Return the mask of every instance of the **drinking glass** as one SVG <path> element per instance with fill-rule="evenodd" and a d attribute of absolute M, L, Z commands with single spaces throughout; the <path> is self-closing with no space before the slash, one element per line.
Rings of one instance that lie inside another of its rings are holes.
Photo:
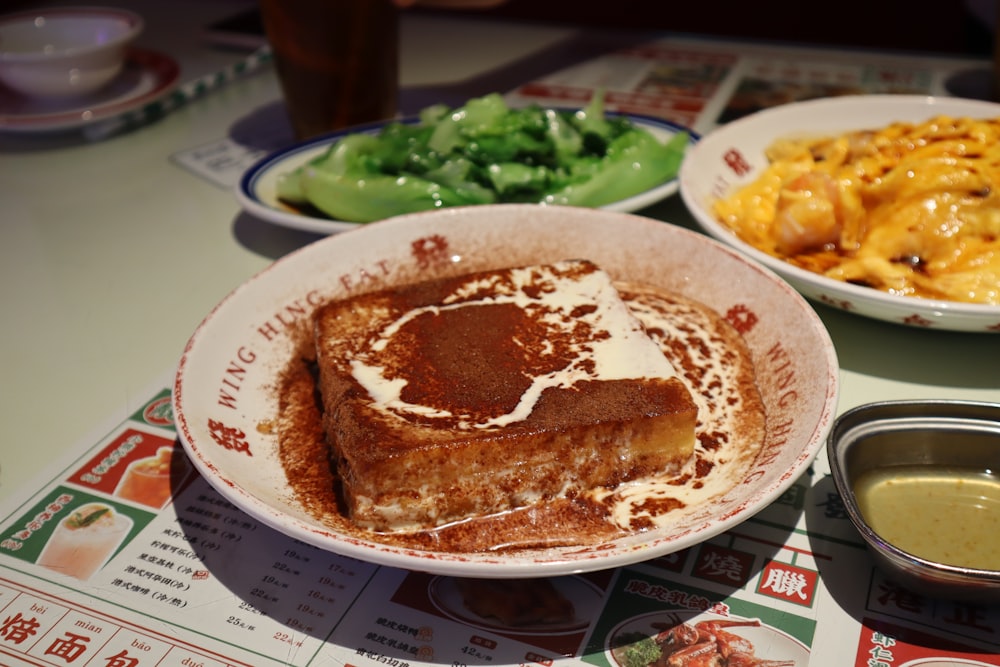
<path fill-rule="evenodd" d="M 294 134 L 300 140 L 353 125 L 392 118 L 397 112 L 398 88 L 398 9 L 393 0 L 260 0 L 261 13 Z"/>

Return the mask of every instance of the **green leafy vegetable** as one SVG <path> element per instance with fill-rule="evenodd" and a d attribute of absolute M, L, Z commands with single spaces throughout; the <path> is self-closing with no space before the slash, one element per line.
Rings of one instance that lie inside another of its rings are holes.
<path fill-rule="evenodd" d="M 538 107 L 510 108 L 499 94 L 490 94 L 453 109 L 440 105 L 424 108 L 417 123 L 390 122 L 376 134 L 349 134 L 339 139 L 324 153 L 301 167 L 278 177 L 278 198 L 294 205 L 309 205 L 336 219 L 366 223 L 399 214 L 452 206 L 506 202 L 529 202 L 598 207 L 633 196 L 675 177 L 690 137 L 682 131 L 665 144 L 624 117 L 606 115 L 602 95 L 595 95 L 585 108 L 575 112 Z"/>
<path fill-rule="evenodd" d="M 634 639 L 630 644 L 622 646 L 619 650 L 622 663 L 625 667 L 648 667 L 656 662 L 661 658 L 662 652 L 661 646 L 652 637 L 644 636 L 643 637 Z"/>

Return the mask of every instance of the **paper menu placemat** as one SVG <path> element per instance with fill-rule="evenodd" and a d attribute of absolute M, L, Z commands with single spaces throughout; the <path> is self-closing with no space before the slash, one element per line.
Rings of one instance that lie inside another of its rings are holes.
<path fill-rule="evenodd" d="M 815 48 L 762 43 L 744 43 L 675 35 L 625 48 L 573 64 L 509 90 L 485 89 L 493 84 L 488 80 L 466 82 L 469 97 L 496 92 L 503 93 L 510 103 L 563 107 L 585 106 L 597 90 L 602 90 L 607 109 L 662 118 L 704 134 L 720 125 L 767 107 L 821 97 L 850 94 L 897 94 L 983 96 L 990 92 L 990 62 L 982 60 Z M 228 137 L 181 150 L 171 156 L 172 163 L 222 188 L 233 188 L 247 169 L 266 154 L 295 143 L 282 119 L 268 117 L 254 128 L 253 147 Z"/>
<path fill-rule="evenodd" d="M 685 632 L 696 638 L 687 650 L 721 652 L 725 640 L 772 664 L 837 666 L 935 664 L 934 657 L 962 656 L 965 665 L 1000 665 L 1000 610 L 928 600 L 899 589 L 878 574 L 844 513 L 823 459 L 772 506 L 731 531 L 681 552 L 625 568 L 547 579 L 540 582 L 472 581 L 383 567 L 332 554 L 287 537 L 253 519 L 221 497 L 187 462 L 173 427 L 167 388 L 151 394 L 146 404 L 97 441 L 81 443 L 72 462 L 51 472 L 44 486 L 27 489 L 4 507 L 0 527 L 0 665 L 81 665 L 107 667 L 248 665 L 454 666 L 586 664 L 598 667 L 645 667 L 652 639 L 660 638 L 660 655 L 681 649 L 661 642 Z M 129 466 L 160 468 L 137 485 L 130 482 Z M 77 531 L 59 530 L 75 512 Z"/>
<path fill-rule="evenodd" d="M 701 134 L 753 112 L 783 104 L 823 97 L 860 94 L 896 94 L 981 96 L 989 94 L 989 61 L 843 49 L 815 48 L 759 42 L 742 43 L 680 35 L 671 35 L 609 53 L 526 83 L 509 92 L 508 98 L 515 102 L 572 107 L 585 105 L 596 90 L 602 90 L 607 107 L 618 111 L 660 117 L 688 127 Z"/>

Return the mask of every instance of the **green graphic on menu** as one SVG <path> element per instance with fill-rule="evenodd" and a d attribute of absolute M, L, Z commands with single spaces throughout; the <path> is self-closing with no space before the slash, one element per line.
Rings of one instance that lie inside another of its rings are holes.
<path fill-rule="evenodd" d="M 151 399 L 141 408 L 131 415 L 132 420 L 144 423 L 153 426 L 172 429 L 175 428 L 173 411 L 171 399 L 171 393 L 169 389 L 164 389 Z"/>

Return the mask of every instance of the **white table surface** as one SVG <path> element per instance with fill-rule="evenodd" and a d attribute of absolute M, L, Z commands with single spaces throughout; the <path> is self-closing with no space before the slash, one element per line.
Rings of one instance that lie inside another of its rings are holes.
<path fill-rule="evenodd" d="M 179 151 L 218 140 L 261 109 L 273 108 L 281 100 L 274 72 L 269 69 L 213 93 L 144 128 L 99 142 L 88 142 L 75 135 L 0 134 L 0 376 L 3 380 L 0 395 L 0 498 L 6 498 L 65 451 L 129 415 L 171 373 L 190 334 L 218 300 L 272 261 L 318 237 L 268 224 L 242 213 L 231 191 L 199 177 L 170 159 Z M 1000 400 L 1000 336 L 914 330 L 816 306 L 831 333 L 842 365 L 841 409 L 876 400 L 922 398 Z M 571 28 L 410 13 L 402 22 L 401 83 L 405 90 L 461 89 L 472 78 L 521 61 L 575 36 Z M 201 27 L 246 5 L 232 0 L 147 1 L 122 3 L 145 14 L 148 28 L 138 44 L 173 56 L 182 66 L 182 82 L 221 68 L 242 54 L 211 46 L 200 36 Z M 642 213 L 670 222 L 694 227 L 678 196 Z"/>

